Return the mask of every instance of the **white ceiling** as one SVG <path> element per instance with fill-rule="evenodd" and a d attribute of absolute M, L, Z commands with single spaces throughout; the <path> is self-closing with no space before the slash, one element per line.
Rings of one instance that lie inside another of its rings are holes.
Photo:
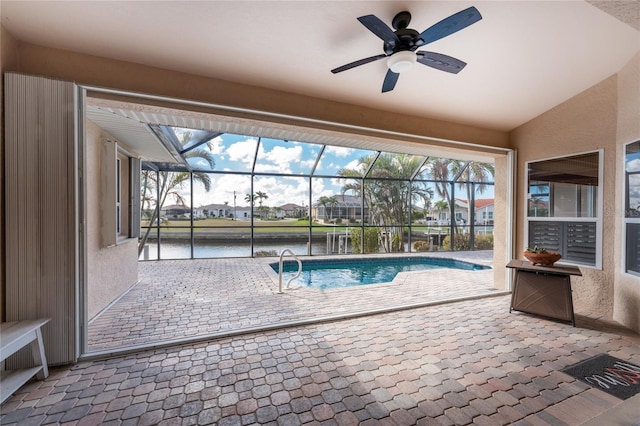
<path fill-rule="evenodd" d="M 2 24 L 16 38 L 27 42 L 216 78 L 417 116 L 436 118 L 501 130 L 511 130 L 615 73 L 640 49 L 640 31 L 583 0 L 511 1 L 85 1 L 20 1 L 2 0 L 0 4 Z M 419 32 L 454 13 L 473 5 L 484 15 L 482 20 L 465 29 L 422 48 L 456 57 L 469 64 L 457 76 L 419 65 L 402 76 L 393 92 L 379 93 L 386 70 L 384 59 L 335 75 L 329 70 L 346 63 L 382 52 L 382 42 L 355 19 L 373 13 L 388 24 L 397 12 L 408 9 L 413 16 L 410 26 Z M 631 0 L 619 2 L 633 23 L 640 21 L 640 1 Z"/>

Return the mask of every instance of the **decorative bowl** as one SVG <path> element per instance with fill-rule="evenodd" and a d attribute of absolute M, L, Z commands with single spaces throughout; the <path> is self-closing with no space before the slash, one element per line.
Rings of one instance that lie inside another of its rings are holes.
<path fill-rule="evenodd" d="M 526 251 L 522 253 L 532 266 L 538 265 L 542 266 L 551 267 L 555 264 L 554 263 L 561 259 L 561 254 L 556 252 L 541 253 L 537 253 Z"/>

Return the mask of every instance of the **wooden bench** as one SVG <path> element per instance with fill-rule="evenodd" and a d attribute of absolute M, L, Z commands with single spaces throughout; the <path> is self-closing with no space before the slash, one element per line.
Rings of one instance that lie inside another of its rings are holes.
<path fill-rule="evenodd" d="M 42 338 L 41 327 L 50 321 L 50 319 L 39 319 L 37 320 L 31 320 L 8 322 L 0 324 L 0 362 L 2 362 L 22 348 L 30 345 L 33 358 L 36 366 L 23 369 L 2 371 L 0 378 L 0 404 L 4 401 L 34 376 L 41 380 L 48 376 L 48 368 Z"/>

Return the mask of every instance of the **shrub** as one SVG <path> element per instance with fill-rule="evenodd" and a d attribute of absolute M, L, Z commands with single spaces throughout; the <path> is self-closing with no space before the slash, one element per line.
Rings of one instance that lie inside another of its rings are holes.
<path fill-rule="evenodd" d="M 379 229 L 376 227 L 369 228 L 364 228 L 364 253 L 379 253 Z M 361 228 L 356 228 L 351 230 L 351 235 L 352 249 L 353 253 L 357 254 L 361 253 Z"/>
<path fill-rule="evenodd" d="M 475 235 L 474 240 L 474 250 L 488 250 L 493 249 L 493 235 Z M 470 234 L 457 233 L 454 237 L 454 251 L 461 251 L 470 250 Z M 451 250 L 451 241 L 450 236 L 446 236 L 443 241 L 442 245 L 444 250 Z"/>
<path fill-rule="evenodd" d="M 337 218 L 336 220 L 335 218 L 335 224 L 340 224 L 342 223 L 342 219 L 341 218 Z"/>
<path fill-rule="evenodd" d="M 489 250 L 493 249 L 493 235 L 489 234 L 487 235 L 476 235 L 474 239 L 474 245 L 475 249 L 480 250 Z"/>
<path fill-rule="evenodd" d="M 430 244 L 426 241 L 416 241 L 413 245 L 414 251 L 421 252 L 429 251 Z"/>

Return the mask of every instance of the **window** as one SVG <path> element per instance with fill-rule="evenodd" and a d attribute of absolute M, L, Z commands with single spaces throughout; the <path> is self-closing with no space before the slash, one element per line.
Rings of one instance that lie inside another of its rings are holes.
<path fill-rule="evenodd" d="M 640 276 L 640 140 L 627 145 L 625 153 L 625 213 L 624 224 L 625 246 L 625 272 L 635 275 Z"/>
<path fill-rule="evenodd" d="M 601 227 L 599 214 L 601 201 L 601 188 L 599 184 L 601 179 L 600 152 L 582 154 L 528 163 L 527 198 L 527 219 L 528 241 L 527 246 L 531 247 L 536 246 L 561 253 L 563 257 L 562 262 L 597 267 L 601 267 Z"/>
<path fill-rule="evenodd" d="M 140 187 L 139 176 L 140 161 L 130 155 L 115 142 L 110 140 L 104 140 L 102 144 L 101 159 L 101 230 L 102 246 L 107 247 L 115 245 L 122 239 L 137 237 L 140 223 L 138 203 Z"/>
<path fill-rule="evenodd" d="M 122 230 L 122 208 L 121 204 L 122 188 L 122 161 L 119 157 L 116 160 L 116 215 L 116 234 L 121 236 Z"/>

